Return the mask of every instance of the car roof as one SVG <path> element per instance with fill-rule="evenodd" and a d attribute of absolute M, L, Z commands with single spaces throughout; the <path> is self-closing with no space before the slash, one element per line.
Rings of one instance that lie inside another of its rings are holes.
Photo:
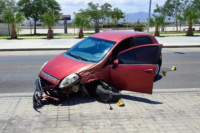
<path fill-rule="evenodd" d="M 112 41 L 118 42 L 116 41 L 123 39 L 130 37 L 134 37 L 145 36 L 149 36 L 149 37 L 153 35 L 150 34 L 141 32 L 137 32 L 128 30 L 113 30 L 111 31 L 107 31 L 91 35 L 90 37 L 93 37 L 107 40 Z"/>

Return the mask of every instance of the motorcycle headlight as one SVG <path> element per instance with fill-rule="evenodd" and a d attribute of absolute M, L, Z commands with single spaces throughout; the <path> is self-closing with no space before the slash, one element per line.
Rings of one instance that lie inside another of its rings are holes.
<path fill-rule="evenodd" d="M 63 89 L 64 88 L 71 86 L 75 84 L 79 81 L 79 76 L 76 74 L 71 74 L 69 75 L 62 80 L 59 86 L 59 88 Z"/>

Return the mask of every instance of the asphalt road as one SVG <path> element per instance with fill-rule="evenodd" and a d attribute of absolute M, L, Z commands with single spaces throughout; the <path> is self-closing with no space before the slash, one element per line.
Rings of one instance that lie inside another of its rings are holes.
<path fill-rule="evenodd" d="M 41 66 L 45 62 L 58 54 L 64 51 L 24 51 L 20 52 L 0 52 L 0 93 L 13 93 L 34 92 L 34 84 L 35 78 L 38 74 Z M 176 89 L 189 88 L 187 89 L 196 88 L 200 88 L 200 60 L 200 48 L 179 48 L 175 49 L 163 49 L 163 64 L 161 69 L 161 73 L 166 70 L 166 76 L 160 75 L 158 79 L 154 83 L 154 89 Z M 171 71 L 173 64 L 177 67 L 177 71 Z"/>

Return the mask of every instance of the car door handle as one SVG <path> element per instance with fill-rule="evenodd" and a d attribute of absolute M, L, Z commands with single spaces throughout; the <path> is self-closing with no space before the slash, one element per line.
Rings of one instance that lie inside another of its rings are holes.
<path fill-rule="evenodd" d="M 149 73 L 153 73 L 153 69 L 146 69 L 145 72 Z"/>

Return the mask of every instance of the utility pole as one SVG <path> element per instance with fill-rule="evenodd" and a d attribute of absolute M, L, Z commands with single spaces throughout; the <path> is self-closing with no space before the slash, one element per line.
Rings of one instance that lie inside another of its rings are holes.
<path fill-rule="evenodd" d="M 148 21 L 147 33 L 149 33 L 150 22 L 151 10 L 151 1 L 153 0 L 150 0 L 149 6 L 149 10 Z"/>

